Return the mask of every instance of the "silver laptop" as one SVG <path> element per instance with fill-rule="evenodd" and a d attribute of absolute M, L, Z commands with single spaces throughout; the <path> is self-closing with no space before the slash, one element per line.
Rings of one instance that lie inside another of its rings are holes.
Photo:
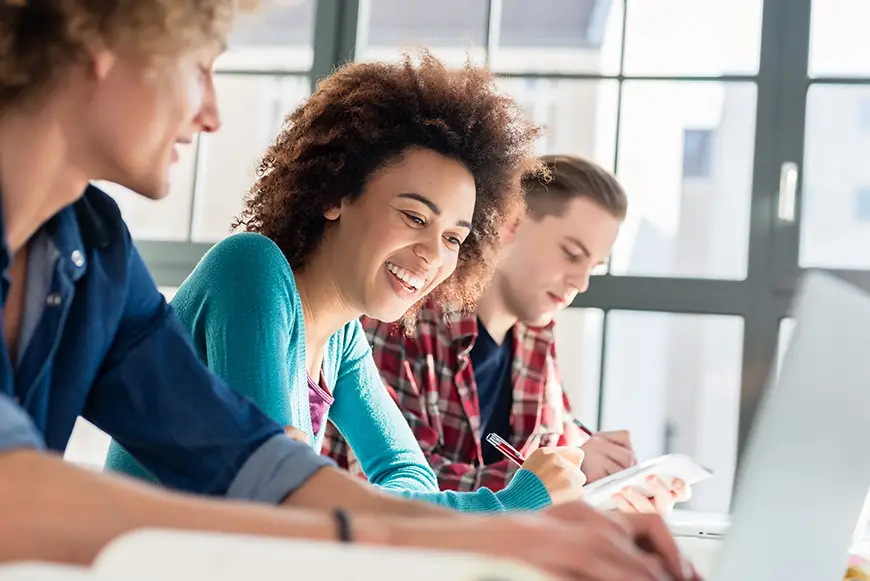
<path fill-rule="evenodd" d="M 828 275 L 813 271 L 804 277 L 795 303 L 796 327 L 778 379 L 769 386 L 757 414 L 737 482 L 731 524 L 716 562 L 712 581 L 768 581 L 773 580 L 842 581 L 850 542 L 870 484 L 870 298 L 867 294 Z"/>

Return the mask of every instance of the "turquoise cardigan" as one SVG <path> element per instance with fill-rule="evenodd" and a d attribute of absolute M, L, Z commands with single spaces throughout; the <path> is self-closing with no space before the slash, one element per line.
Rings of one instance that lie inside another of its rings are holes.
<path fill-rule="evenodd" d="M 534 473 L 520 469 L 506 488 L 496 493 L 484 488 L 471 492 L 439 491 L 436 475 L 428 464 L 408 424 L 383 384 L 359 321 L 353 320 L 329 338 L 324 350 L 322 372 L 327 385 L 332 389 L 334 400 L 318 434 L 313 433 L 309 410 L 305 347 L 305 328 L 302 306 L 291 268 L 279 248 L 269 239 L 259 234 L 245 233 L 230 236 L 210 250 L 179 289 L 172 302 L 184 327 L 190 332 L 197 352 L 210 369 L 236 390 L 251 399 L 278 424 L 293 426 L 305 432 L 316 451 L 321 449 L 327 419 L 334 424 L 350 444 L 371 484 L 408 498 L 436 503 L 467 512 L 492 512 L 539 509 L 550 505 L 549 493 Z M 116 442 L 111 443 L 106 468 L 152 480 Z"/>

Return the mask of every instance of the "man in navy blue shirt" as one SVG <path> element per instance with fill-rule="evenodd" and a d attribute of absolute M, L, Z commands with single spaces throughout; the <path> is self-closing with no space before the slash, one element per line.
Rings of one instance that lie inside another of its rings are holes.
<path fill-rule="evenodd" d="M 166 195 L 168 166 L 177 159 L 176 146 L 220 127 L 211 71 L 232 18 L 234 0 L 41 1 L 4 0 L 0 2 L 0 255 L 3 334 L 0 349 L 0 560 L 40 559 L 88 563 L 113 536 L 143 526 L 231 531 L 396 545 L 456 548 L 518 558 L 568 576 L 606 581 L 620 575 L 645 580 L 681 575 L 681 559 L 662 522 L 652 518 L 615 519 L 576 503 L 533 518 L 448 516 L 435 508 L 386 495 L 335 469 L 307 446 L 290 439 L 247 400 L 236 396 L 199 362 L 187 338 L 149 276 L 114 202 L 88 181 L 110 179 L 155 200 Z M 177 490 L 225 498 L 313 508 L 322 512 L 259 508 L 249 503 L 196 499 L 76 468 L 49 452 L 63 452 L 79 414 L 113 436 L 163 482 Z M 386 516 L 348 516 L 343 509 Z M 642 550 L 651 540 L 658 559 Z"/>

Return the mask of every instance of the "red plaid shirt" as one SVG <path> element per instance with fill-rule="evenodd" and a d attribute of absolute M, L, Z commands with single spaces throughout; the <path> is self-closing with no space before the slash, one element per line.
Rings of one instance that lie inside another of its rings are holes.
<path fill-rule="evenodd" d="M 372 346 L 374 358 L 385 383 L 411 426 L 422 449 L 436 473 L 443 490 L 472 491 L 484 486 L 496 492 L 505 487 L 518 468 L 508 460 L 482 466 L 479 401 L 469 354 L 478 335 L 476 316 L 451 317 L 448 324 L 444 311 L 430 302 L 421 310 L 413 335 L 408 338 L 399 326 L 363 318 L 363 325 Z M 570 407 L 558 376 L 555 358 L 555 340 L 552 327 L 532 328 L 519 324 L 514 329 L 514 355 L 512 365 L 513 400 L 510 421 L 512 432 L 511 443 L 526 456 L 540 446 L 579 445 L 582 441 L 581 432 L 571 421 Z M 363 476 L 358 463 L 337 430 L 330 423 L 322 451 L 353 473 Z"/>

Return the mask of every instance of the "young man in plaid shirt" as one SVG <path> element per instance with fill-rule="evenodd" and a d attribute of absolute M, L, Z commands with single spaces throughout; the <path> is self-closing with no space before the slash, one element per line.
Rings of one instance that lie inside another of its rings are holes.
<path fill-rule="evenodd" d="M 383 378 L 403 412 L 445 490 L 471 491 L 484 486 L 496 491 L 505 487 L 518 467 L 484 440 L 489 433 L 498 433 L 526 456 L 541 446 L 583 446 L 585 457 L 582 467 L 589 482 L 633 465 L 636 461 L 627 432 L 599 432 L 589 440 L 573 422 L 570 407 L 557 373 L 553 316 L 587 289 L 592 271 L 607 259 L 627 211 L 627 200 L 623 188 L 612 175 L 595 164 L 574 156 L 545 156 L 553 177 L 544 183 L 535 175 L 526 179 L 528 215 L 517 224 L 510 247 L 473 314 L 454 315 L 430 301 L 423 305 L 410 338 L 398 325 L 364 318 L 363 323 Z M 688 498 L 687 486 L 655 483 L 656 499 L 649 500 L 629 490 L 615 498 L 619 507 L 630 511 L 669 510 L 674 501 Z M 352 472 L 360 473 L 359 467 L 339 433 L 330 425 L 323 451 Z"/>

